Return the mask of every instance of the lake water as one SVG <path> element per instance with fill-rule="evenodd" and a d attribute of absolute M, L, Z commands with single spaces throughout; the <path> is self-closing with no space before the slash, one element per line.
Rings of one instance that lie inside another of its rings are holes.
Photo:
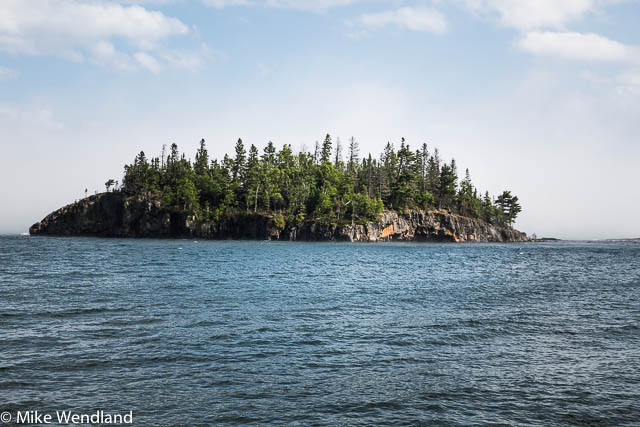
<path fill-rule="evenodd" d="M 0 236 L 0 411 L 61 411 L 122 413 L 132 411 L 135 425 L 285 424 L 290 425 L 462 425 L 496 423 L 516 425 L 631 425 L 640 422 L 640 243 L 469 244 L 376 244 L 237 242 L 178 240 L 144 240 Z"/>

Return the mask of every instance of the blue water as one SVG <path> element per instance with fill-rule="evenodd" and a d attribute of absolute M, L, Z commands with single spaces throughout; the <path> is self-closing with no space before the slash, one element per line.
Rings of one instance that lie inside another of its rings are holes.
<path fill-rule="evenodd" d="M 285 424 L 290 425 L 463 425 L 497 423 L 515 425 L 637 425 L 640 418 L 640 243 L 471 244 L 371 244 L 243 242 L 221 242 L 182 240 L 142 240 L 0 236 L 0 411 L 54 410 L 132 412 L 135 425 Z"/>

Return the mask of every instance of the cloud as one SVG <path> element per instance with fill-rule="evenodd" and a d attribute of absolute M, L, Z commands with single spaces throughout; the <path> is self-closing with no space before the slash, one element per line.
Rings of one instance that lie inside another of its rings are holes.
<path fill-rule="evenodd" d="M 320 11 L 335 7 L 349 5 L 361 0 L 203 0 L 204 4 L 217 8 L 222 8 L 236 6 L 258 6 L 280 8 L 284 8 L 304 10 Z"/>
<path fill-rule="evenodd" d="M 152 72 L 157 74 L 161 70 L 161 66 L 156 59 L 152 56 L 144 52 L 139 51 L 141 52 L 137 52 L 133 55 L 139 64 Z"/>
<path fill-rule="evenodd" d="M 185 1 L 183 0 L 120 0 L 121 3 L 134 4 L 153 4 L 162 5 Z"/>
<path fill-rule="evenodd" d="M 111 39 L 115 37 L 122 38 L 139 47 L 150 48 L 162 40 L 172 36 L 186 34 L 189 30 L 180 20 L 166 16 L 159 12 L 147 10 L 139 6 L 124 6 L 114 3 L 94 2 L 90 3 L 66 0 L 31 0 L 27 2 L 19 0 L 7 0 L 2 7 L 3 12 L 0 16 L 0 49 L 10 52 L 36 54 L 41 54 L 49 48 L 59 45 L 74 44 L 74 40 L 82 41 Z"/>
<path fill-rule="evenodd" d="M 417 8 L 409 7 L 403 7 L 398 9 L 362 15 L 354 22 L 348 22 L 349 25 L 358 27 L 365 31 L 368 30 L 380 30 L 389 27 L 395 27 L 399 29 L 423 32 L 429 32 L 437 34 L 441 34 L 445 32 L 447 28 L 447 23 L 446 19 L 441 13 L 434 9 L 422 7 Z"/>
<path fill-rule="evenodd" d="M 90 62 L 96 65 L 106 67 L 110 67 L 121 70 L 132 70 L 136 68 L 136 66 L 131 57 L 127 54 L 116 50 L 116 49 L 112 43 L 107 41 L 99 41 L 89 48 L 90 56 Z M 78 54 L 78 59 L 70 58 L 75 62 L 82 61 L 83 59 L 82 55 Z"/>
<path fill-rule="evenodd" d="M 637 56 L 637 48 L 607 38 L 594 33 L 560 32 L 530 32 L 517 41 L 516 45 L 520 50 L 534 54 L 573 60 L 619 62 L 634 60 Z"/>
<path fill-rule="evenodd" d="M 158 56 L 169 66 L 173 68 L 182 69 L 193 71 L 200 69 L 207 59 L 214 59 L 223 56 L 223 54 L 218 52 L 213 52 L 206 43 L 202 42 L 198 50 L 177 50 L 179 49 L 165 50 L 160 52 Z"/>
<path fill-rule="evenodd" d="M 11 79 L 16 78 L 19 74 L 20 73 L 16 70 L 12 69 L 2 66 L 0 66 L 0 79 Z"/>
<path fill-rule="evenodd" d="M 586 14 L 595 10 L 598 6 L 613 2 L 613 0 L 462 0 L 473 12 L 484 14 L 497 14 L 503 25 L 525 31 L 534 29 L 547 28 L 563 28 L 567 23 L 581 18 Z"/>
<path fill-rule="evenodd" d="M 247 0 L 203 0 L 204 4 L 217 8 L 222 8 L 236 6 L 241 6 L 253 4 L 254 3 Z"/>
<path fill-rule="evenodd" d="M 160 68 L 157 57 L 161 53 L 166 54 L 168 40 L 173 37 L 187 35 L 189 28 L 178 19 L 169 17 L 158 11 L 151 11 L 137 5 L 126 6 L 116 3 L 102 1 L 62 0 L 4 0 L 0 10 L 0 50 L 16 55 L 54 55 L 77 62 L 81 62 L 87 59 L 92 63 L 124 70 L 136 69 L 142 67 L 157 72 Z M 159 53 L 154 58 L 153 52 Z"/>
<path fill-rule="evenodd" d="M 355 3 L 358 0 L 263 0 L 269 7 L 283 7 L 301 9 L 309 9 L 322 10 L 334 7 L 345 6 Z"/>

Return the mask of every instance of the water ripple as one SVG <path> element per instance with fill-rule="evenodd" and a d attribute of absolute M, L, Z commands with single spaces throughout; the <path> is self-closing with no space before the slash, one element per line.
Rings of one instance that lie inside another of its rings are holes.
<path fill-rule="evenodd" d="M 349 244 L 157 240 L 86 239 L 1 236 L 0 247 L 0 410 L 133 411 L 136 425 L 286 424 L 291 425 L 634 425 L 640 417 L 640 246 L 623 242 L 498 245 L 394 244 L 367 245 Z"/>

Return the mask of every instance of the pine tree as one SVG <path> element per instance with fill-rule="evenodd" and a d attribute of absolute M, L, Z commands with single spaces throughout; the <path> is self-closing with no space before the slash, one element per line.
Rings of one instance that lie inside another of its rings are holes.
<path fill-rule="evenodd" d="M 179 153 L 177 144 L 173 143 L 172 143 L 170 147 L 170 154 L 168 159 L 167 160 L 167 166 L 170 162 L 172 163 L 176 163 L 179 159 Z"/>
<path fill-rule="evenodd" d="M 320 146 L 319 141 L 315 141 L 315 148 L 314 152 L 313 161 L 314 165 L 316 165 L 319 163 L 320 157 Z"/>
<path fill-rule="evenodd" d="M 483 219 L 488 222 L 492 222 L 494 219 L 494 209 L 492 201 L 488 191 L 485 193 L 481 204 L 482 216 Z"/>
<path fill-rule="evenodd" d="M 408 144 L 404 144 L 406 139 L 402 138 L 401 146 L 397 156 L 397 169 L 395 181 L 393 184 L 393 205 L 399 208 L 403 208 L 412 207 L 415 191 L 416 193 L 414 169 L 413 167 L 414 161 L 414 155 Z"/>
<path fill-rule="evenodd" d="M 427 190 L 432 193 L 437 194 L 439 189 L 440 179 L 440 164 L 439 151 L 436 147 L 433 155 L 429 157 L 427 168 Z"/>
<path fill-rule="evenodd" d="M 264 153 L 262 158 L 264 162 L 268 164 L 273 165 L 275 164 L 275 158 L 276 150 L 274 145 L 272 141 L 269 141 L 267 145 L 264 149 Z"/>
<path fill-rule="evenodd" d="M 334 164 L 336 168 L 341 168 L 342 160 L 342 152 L 343 150 L 341 141 L 339 137 L 336 140 L 335 157 Z"/>
<path fill-rule="evenodd" d="M 457 165 L 454 159 L 448 164 L 442 164 L 437 147 L 431 155 L 424 143 L 420 149 L 413 151 L 403 138 L 397 153 L 392 143 L 388 142 L 378 161 L 369 154 L 360 161 L 358 142 L 352 137 L 349 142 L 346 168 L 341 158 L 342 145 L 337 141 L 333 152 L 331 138 L 328 134 L 322 146 L 318 143 L 314 153 L 301 152 L 294 155 L 290 145 L 284 145 L 278 153 L 270 140 L 260 156 L 257 146 L 251 145 L 247 154 L 240 138 L 236 144 L 234 157 L 225 155 L 221 161 L 210 158 L 203 138 L 192 162 L 180 153 L 176 144 L 171 144 L 169 155 L 164 154 L 149 161 L 144 152 L 139 152 L 131 165 L 125 165 L 121 191 L 126 195 L 136 195 L 151 199 L 160 197 L 162 208 L 168 212 L 194 216 L 203 221 L 215 220 L 241 212 L 262 212 L 273 215 L 279 227 L 294 226 L 307 219 L 324 224 L 365 223 L 376 219 L 383 209 L 428 209 L 438 206 L 466 216 L 481 218 L 493 223 L 512 224 L 522 209 L 517 197 L 507 190 L 493 202 L 487 191 L 480 200 L 467 169 L 458 188 Z M 110 180 L 105 183 L 107 191 L 118 190 L 118 181 Z"/>
<path fill-rule="evenodd" d="M 393 207 L 392 191 L 395 185 L 397 173 L 397 157 L 393 146 L 389 141 L 385 147 L 383 154 L 381 156 L 381 167 L 379 177 L 379 192 L 384 203 L 392 209 Z"/>
<path fill-rule="evenodd" d="M 332 150 L 332 146 L 331 135 L 327 134 L 323 143 L 322 148 L 321 156 L 320 160 L 322 164 L 328 164 L 330 161 Z"/>
<path fill-rule="evenodd" d="M 205 139 L 201 139 L 198 151 L 196 153 L 195 157 L 194 170 L 197 175 L 203 175 L 207 173 L 209 168 L 209 159 L 208 152 L 206 148 Z"/>
<path fill-rule="evenodd" d="M 252 206 L 254 212 L 257 212 L 258 206 L 258 197 L 260 189 L 260 162 L 257 148 L 253 143 L 250 147 L 247 165 L 246 184 L 246 199 L 247 213 Z"/>
<path fill-rule="evenodd" d="M 469 169 L 466 169 L 465 174 L 465 178 L 461 181 L 458 196 L 458 210 L 460 214 L 468 216 L 478 216 L 480 207 L 471 179 Z"/>
<path fill-rule="evenodd" d="M 348 153 L 349 157 L 348 164 L 349 168 L 353 168 L 358 164 L 359 148 L 359 144 L 356 139 L 352 136 L 349 141 L 349 151 Z"/>
<path fill-rule="evenodd" d="M 451 210 L 456 194 L 456 185 L 457 177 L 454 171 L 450 165 L 446 164 L 442 166 L 440 173 L 440 180 L 438 188 L 438 199 L 440 208 L 444 207 Z"/>
<path fill-rule="evenodd" d="M 427 176 L 429 157 L 428 147 L 426 143 L 423 143 L 422 148 L 420 151 L 420 157 L 421 182 L 421 189 L 422 193 L 427 192 Z"/>
<path fill-rule="evenodd" d="M 512 195 L 510 191 L 505 191 L 497 197 L 495 203 L 499 210 L 500 218 L 501 221 L 507 224 L 512 224 L 515 220 L 517 216 L 521 211 L 521 207 L 518 201 L 518 197 Z"/>
<path fill-rule="evenodd" d="M 246 169 L 246 151 L 242 139 L 238 139 L 238 140 L 235 146 L 235 156 L 234 163 L 232 171 L 232 178 L 234 182 L 239 184 L 239 185 L 243 182 Z"/>

